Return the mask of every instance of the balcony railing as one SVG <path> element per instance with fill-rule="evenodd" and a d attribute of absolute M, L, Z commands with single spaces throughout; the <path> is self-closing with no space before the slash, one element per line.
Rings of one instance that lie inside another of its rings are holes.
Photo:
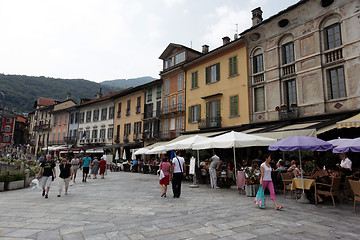
<path fill-rule="evenodd" d="M 154 110 L 147 110 L 144 114 L 144 118 L 142 119 L 148 119 L 155 118 L 159 117 L 161 113 L 161 109 L 158 109 Z"/>
<path fill-rule="evenodd" d="M 142 137 L 143 140 L 150 140 L 157 139 L 159 138 L 161 134 L 160 131 L 144 131 Z"/>
<path fill-rule="evenodd" d="M 48 142 L 48 145 L 64 145 L 65 143 L 65 141 L 63 140 L 52 140 Z"/>
<path fill-rule="evenodd" d="M 120 136 L 118 135 L 116 135 L 114 141 L 116 143 L 120 143 Z"/>
<path fill-rule="evenodd" d="M 41 124 L 33 127 L 33 131 L 39 132 L 40 131 L 45 131 L 50 129 L 50 124 L 48 123 L 44 124 Z"/>
<path fill-rule="evenodd" d="M 259 74 L 254 74 L 253 77 L 253 84 L 256 84 L 264 82 L 264 73 L 257 73 Z"/>
<path fill-rule="evenodd" d="M 77 137 L 75 136 L 71 136 L 73 137 L 66 137 L 64 138 L 64 142 L 66 142 L 68 144 L 75 144 L 77 141 Z"/>
<path fill-rule="evenodd" d="M 172 139 L 177 137 L 181 134 L 180 133 L 184 131 L 184 129 L 177 129 L 173 130 L 163 131 L 164 132 L 160 133 L 161 138 L 165 140 L 168 139 Z"/>
<path fill-rule="evenodd" d="M 140 141 L 140 133 L 134 133 L 133 136 L 133 141 Z"/>
<path fill-rule="evenodd" d="M 290 107 L 289 109 L 280 109 L 279 112 L 279 119 L 293 119 L 298 118 L 299 114 L 298 109 L 298 107 L 293 107 L 295 108 Z"/>
<path fill-rule="evenodd" d="M 339 49 L 332 50 L 325 52 L 325 63 L 330 63 L 343 59 L 343 57 L 342 48 L 337 48 Z"/>
<path fill-rule="evenodd" d="M 129 141 L 129 135 L 127 134 L 126 133 L 123 137 L 123 141 L 126 143 L 130 142 Z"/>
<path fill-rule="evenodd" d="M 216 116 L 218 117 L 211 117 L 204 119 L 200 119 L 198 123 L 198 128 L 201 129 L 212 128 L 216 128 L 221 127 L 221 116 Z"/>
<path fill-rule="evenodd" d="M 290 64 L 282 67 L 282 75 L 285 76 L 290 75 L 295 73 L 295 63 L 291 64 Z"/>
<path fill-rule="evenodd" d="M 177 104 L 172 106 L 165 106 L 163 110 L 163 114 L 167 114 L 172 113 L 180 112 L 185 110 L 184 104 L 180 103 L 181 104 Z"/>

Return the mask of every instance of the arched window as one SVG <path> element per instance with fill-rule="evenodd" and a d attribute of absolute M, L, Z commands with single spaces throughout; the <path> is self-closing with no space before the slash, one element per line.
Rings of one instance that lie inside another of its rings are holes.
<path fill-rule="evenodd" d="M 291 35 L 286 35 L 281 39 L 279 43 L 279 47 L 281 59 L 281 64 L 284 65 L 292 63 L 295 61 L 294 44 L 294 40 L 293 42 L 294 37 Z"/>

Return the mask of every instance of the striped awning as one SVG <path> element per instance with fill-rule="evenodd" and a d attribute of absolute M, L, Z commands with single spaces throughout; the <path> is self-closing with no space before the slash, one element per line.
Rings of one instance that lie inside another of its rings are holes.
<path fill-rule="evenodd" d="M 360 127 L 360 114 L 358 114 L 352 117 L 336 123 L 337 128 L 340 129 L 345 128 Z"/>

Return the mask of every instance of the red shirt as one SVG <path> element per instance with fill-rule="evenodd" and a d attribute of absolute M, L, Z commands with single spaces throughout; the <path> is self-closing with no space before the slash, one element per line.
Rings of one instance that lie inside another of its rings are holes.
<path fill-rule="evenodd" d="M 169 175 L 171 167 L 171 164 L 167 162 L 162 162 L 159 167 L 159 169 L 161 169 L 163 171 L 164 175 Z"/>

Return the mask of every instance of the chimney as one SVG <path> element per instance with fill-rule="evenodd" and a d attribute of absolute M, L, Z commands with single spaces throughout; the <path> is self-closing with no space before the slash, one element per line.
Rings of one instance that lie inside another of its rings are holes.
<path fill-rule="evenodd" d="M 227 36 L 226 36 L 222 38 L 223 42 L 223 45 L 225 45 L 229 43 L 230 43 L 230 38 Z"/>
<path fill-rule="evenodd" d="M 263 18 L 262 17 L 262 13 L 263 13 L 260 7 L 257 8 L 253 10 L 252 11 L 252 26 L 254 26 L 261 22 L 262 22 Z"/>
<path fill-rule="evenodd" d="M 67 93 L 67 100 L 70 100 L 71 98 L 71 93 Z"/>
<path fill-rule="evenodd" d="M 207 45 L 203 45 L 202 48 L 202 53 L 204 53 L 204 54 L 209 52 L 209 46 Z"/>
<path fill-rule="evenodd" d="M 96 94 L 96 97 L 97 99 L 103 96 L 102 92 L 102 88 L 101 87 L 99 93 Z"/>

